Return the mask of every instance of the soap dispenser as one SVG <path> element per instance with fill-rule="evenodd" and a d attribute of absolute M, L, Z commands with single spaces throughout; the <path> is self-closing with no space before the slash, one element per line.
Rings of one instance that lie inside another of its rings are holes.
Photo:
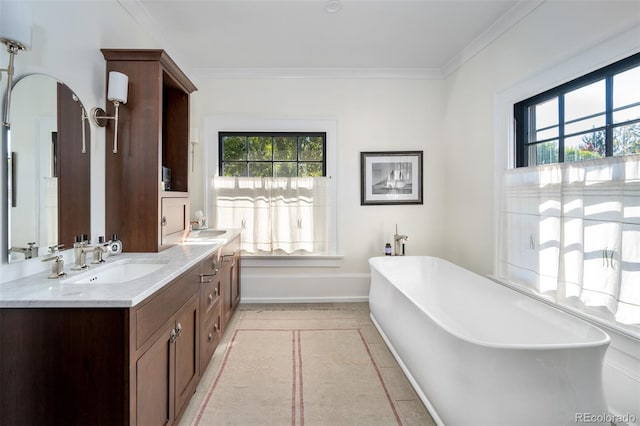
<path fill-rule="evenodd" d="M 112 234 L 111 240 L 109 244 L 109 251 L 110 251 L 112 255 L 114 255 L 122 253 L 123 245 L 122 247 L 122 243 L 118 238 L 116 233 Z"/>

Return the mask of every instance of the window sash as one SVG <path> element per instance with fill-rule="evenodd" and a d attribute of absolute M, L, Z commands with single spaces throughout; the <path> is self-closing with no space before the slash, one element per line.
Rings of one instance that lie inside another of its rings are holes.
<path fill-rule="evenodd" d="M 565 142 L 570 138 L 582 135 L 588 135 L 600 131 L 604 131 L 604 156 L 608 157 L 628 154 L 624 148 L 618 153 L 614 148 L 615 131 L 631 125 L 640 124 L 640 118 L 622 119 L 614 119 L 621 115 L 616 112 L 630 111 L 639 106 L 640 102 L 614 107 L 614 78 L 627 71 L 640 67 L 640 52 L 601 69 L 515 104 L 514 109 L 516 153 L 516 167 L 526 167 L 541 164 L 536 154 L 542 148 L 541 144 L 553 142 L 557 142 L 557 162 L 563 163 L 574 156 L 565 159 Z M 579 89 L 604 80 L 605 84 L 605 110 L 578 117 L 565 121 L 565 96 Z M 558 117 L 554 124 L 550 124 L 540 128 L 536 128 L 536 107 L 555 99 L 558 103 Z M 571 130 L 573 124 L 583 121 L 604 116 L 604 124 L 589 128 L 577 130 Z M 551 134 L 554 128 L 558 128 L 557 135 Z M 542 132 L 542 139 L 537 138 Z"/>
<path fill-rule="evenodd" d="M 251 169 L 259 169 L 270 164 L 270 177 L 305 177 L 309 175 L 303 171 L 310 166 L 318 167 L 321 172 L 321 176 L 326 176 L 326 132 L 219 132 L 219 176 L 231 176 L 225 173 L 225 166 L 233 167 L 244 172 L 240 174 L 236 173 L 232 176 L 239 176 L 258 177 L 263 175 L 251 175 Z M 271 149 L 270 158 L 251 158 L 250 139 L 254 137 L 271 139 Z M 245 139 L 245 146 L 243 158 L 230 158 L 226 156 L 224 142 L 227 137 L 239 137 Z M 322 138 L 322 150 L 320 159 L 305 158 L 301 146 L 304 138 Z M 283 158 L 277 155 L 276 138 L 296 138 L 296 158 Z M 295 164 L 296 176 L 279 176 L 278 172 L 285 164 Z"/>

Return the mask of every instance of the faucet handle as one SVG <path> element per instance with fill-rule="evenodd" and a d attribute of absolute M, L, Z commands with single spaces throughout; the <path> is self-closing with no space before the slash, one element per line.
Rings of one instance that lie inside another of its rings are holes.
<path fill-rule="evenodd" d="M 44 262 L 55 260 L 52 266 L 50 275 L 47 277 L 50 279 L 56 279 L 67 274 L 64 271 L 64 261 L 62 255 L 55 255 L 44 259 L 41 261 Z"/>
<path fill-rule="evenodd" d="M 55 245 L 49 246 L 49 249 L 52 255 L 53 254 L 58 253 L 60 249 L 62 249 L 64 246 L 64 244 L 58 244 L 60 245 Z"/>

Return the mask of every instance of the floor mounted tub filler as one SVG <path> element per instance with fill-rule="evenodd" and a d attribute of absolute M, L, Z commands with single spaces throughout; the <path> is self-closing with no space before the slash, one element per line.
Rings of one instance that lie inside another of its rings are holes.
<path fill-rule="evenodd" d="M 370 258 L 371 282 L 369 301 L 372 319 L 418 394 L 439 425 L 571 425 L 588 423 L 608 415 L 602 382 L 603 359 L 610 340 L 608 335 L 594 326 L 555 308 L 441 259 L 416 256 Z"/>

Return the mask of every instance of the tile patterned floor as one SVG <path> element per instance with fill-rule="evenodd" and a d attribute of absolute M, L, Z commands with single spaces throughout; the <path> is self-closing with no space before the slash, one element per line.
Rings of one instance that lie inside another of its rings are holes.
<path fill-rule="evenodd" d="M 426 426 L 436 425 L 413 389 L 371 321 L 367 303 L 327 303 L 325 304 L 242 304 L 232 318 L 210 363 L 202 378 L 194 395 L 180 421 L 181 426 L 191 425 L 196 418 L 199 408 L 219 370 L 232 335 L 237 328 L 249 328 L 259 323 L 263 328 L 267 322 L 269 328 L 277 328 L 281 319 L 296 320 L 298 328 L 331 327 L 340 327 L 359 328 L 379 369 L 390 396 L 394 403 L 402 424 L 409 426 L 417 425 Z M 323 311 L 321 315 L 313 315 L 314 311 Z"/>

